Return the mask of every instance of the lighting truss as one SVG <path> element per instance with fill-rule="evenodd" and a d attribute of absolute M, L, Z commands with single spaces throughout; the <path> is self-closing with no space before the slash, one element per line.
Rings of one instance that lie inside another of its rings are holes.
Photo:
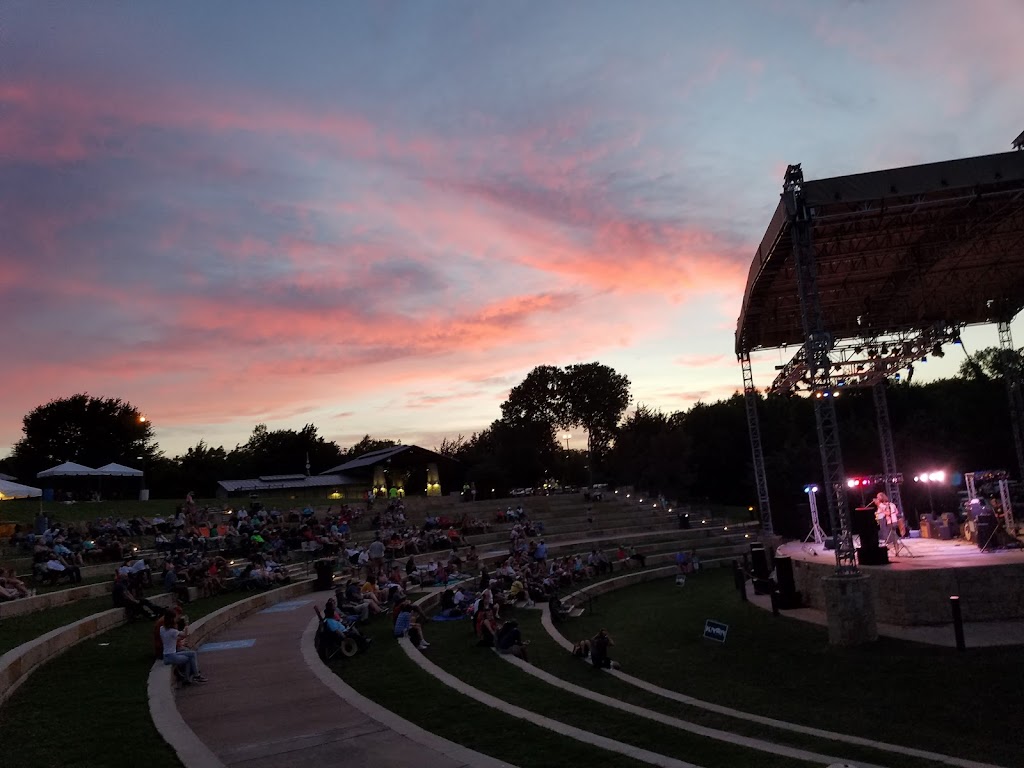
<path fill-rule="evenodd" d="M 937 324 L 929 327 L 847 340 L 832 345 L 828 353 L 829 372 L 820 371 L 809 362 L 805 346 L 800 347 L 790 361 L 775 368 L 779 372 L 767 392 L 776 394 L 808 392 L 819 393 L 823 390 L 833 396 L 845 388 L 870 387 L 881 381 L 900 378 L 900 372 L 934 355 L 943 356 L 942 345 L 959 342 L 962 326 Z"/>

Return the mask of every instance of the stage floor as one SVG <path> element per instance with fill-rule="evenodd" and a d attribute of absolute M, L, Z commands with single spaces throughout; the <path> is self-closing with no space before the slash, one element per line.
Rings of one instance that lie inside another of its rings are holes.
<path fill-rule="evenodd" d="M 901 547 L 899 556 L 894 556 L 893 547 L 889 547 L 889 565 L 860 565 L 868 573 L 880 570 L 917 570 L 959 568 L 973 568 L 983 566 L 1024 563 L 1024 549 L 1003 549 L 995 551 L 982 551 L 973 543 L 956 539 L 952 540 L 911 538 L 901 540 L 905 547 Z M 778 548 L 777 555 L 788 555 L 794 560 L 818 563 L 825 561 L 835 562 L 835 552 L 813 543 L 787 542 Z M 855 544 L 859 547 L 859 537 L 855 537 Z"/>

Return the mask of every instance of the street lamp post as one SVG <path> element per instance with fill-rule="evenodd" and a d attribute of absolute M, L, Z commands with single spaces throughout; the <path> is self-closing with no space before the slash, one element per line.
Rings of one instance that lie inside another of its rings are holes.
<path fill-rule="evenodd" d="M 565 448 L 566 452 L 565 456 L 563 478 L 563 489 L 568 484 L 569 466 L 569 442 L 571 438 L 571 433 L 563 433 L 562 436 L 565 441 Z"/>

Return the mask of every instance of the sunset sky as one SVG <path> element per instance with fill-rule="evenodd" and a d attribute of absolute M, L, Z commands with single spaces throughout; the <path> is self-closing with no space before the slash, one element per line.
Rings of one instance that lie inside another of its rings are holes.
<path fill-rule="evenodd" d="M 801 162 L 808 179 L 1004 151 L 1024 126 L 1019 74 L 1024 65 L 1024 4 L 1017 0 L 567 2 L 311 2 L 66 2 L 7 0 L 0 21 L 0 308 L 4 372 L 0 410 L 0 457 L 19 439 L 22 416 L 37 405 L 78 392 L 128 399 L 152 419 L 161 448 L 172 456 L 201 440 L 230 448 L 246 440 L 255 423 L 294 429 L 311 422 L 345 449 L 365 433 L 434 447 L 443 436 L 468 435 L 494 421 L 509 390 L 536 365 L 600 361 L 629 376 L 635 401 L 670 412 L 731 394 L 741 382 L 732 344 L 747 268 L 778 199 L 786 163 Z M 964 336 L 969 351 L 996 343 L 995 327 Z M 758 383 L 769 384 L 779 352 L 759 357 Z M 956 369 L 963 353 L 950 352 L 942 369 L 918 370 L 922 379 Z"/>

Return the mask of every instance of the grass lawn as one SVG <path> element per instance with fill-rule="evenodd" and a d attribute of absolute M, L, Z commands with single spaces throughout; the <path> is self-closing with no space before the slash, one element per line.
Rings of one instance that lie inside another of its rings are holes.
<path fill-rule="evenodd" d="M 433 733 L 478 751 L 525 768 L 577 768 L 581 766 L 614 766 L 618 768 L 638 768 L 647 764 L 570 739 L 538 726 L 512 719 L 452 690 L 418 667 L 403 651 L 386 630 L 387 622 L 379 618 L 368 631 L 377 637 L 369 653 L 331 663 L 332 670 L 359 692 L 390 710 Z"/>
<path fill-rule="evenodd" d="M 148 768 L 181 768 L 177 757 L 156 731 L 149 714 L 147 692 L 148 675 L 152 664 L 152 622 L 144 621 L 115 628 L 85 641 L 38 669 L 0 710 L 0 744 L 14 757 L 17 768 L 50 768 L 56 766 L 80 766 L 84 768 L 122 768 L 133 765 L 144 765 Z M 245 592 L 234 592 L 190 603 L 186 610 L 192 621 L 251 594 Z"/>
<path fill-rule="evenodd" d="M 110 595 L 78 601 L 70 604 L 10 618 L 0 620 L 0 655 L 21 644 L 27 642 L 48 632 L 94 614 L 114 607 Z"/>
<path fill-rule="evenodd" d="M 432 623 L 425 629 L 431 646 L 426 652 L 427 657 L 452 674 L 478 689 L 498 697 L 507 702 L 548 717 L 619 741 L 710 768 L 755 765 L 767 768 L 802 765 L 806 763 L 700 736 L 596 703 L 533 678 L 500 658 L 491 649 L 477 647 L 470 635 L 469 622 Z M 531 662 L 544 665 L 546 657 L 564 657 L 569 655 L 557 645 L 537 643 L 530 646 Z"/>
<path fill-rule="evenodd" d="M 882 765 L 898 765 L 902 768 L 927 768 L 931 762 L 857 746 L 777 729 L 676 702 L 627 684 L 610 675 L 598 672 L 591 664 L 574 657 L 558 645 L 542 628 L 539 611 L 519 610 L 514 617 L 519 620 L 523 635 L 531 640 L 530 652 L 531 663 L 538 668 L 572 684 L 621 701 L 704 726 L 837 757 L 841 756 L 844 760 Z M 574 628 L 566 630 L 570 637 L 577 640 Z"/>
<path fill-rule="evenodd" d="M 605 626 L 617 643 L 612 656 L 622 662 L 624 671 L 670 689 L 749 712 L 904 745 L 1006 765 L 1020 764 L 1024 735 L 1008 726 L 1003 713 L 1019 712 L 1024 698 L 1024 673 L 1019 664 L 1020 648 L 974 649 L 965 652 L 887 639 L 859 648 L 830 647 L 825 629 L 771 614 L 738 600 L 729 570 L 705 572 L 679 589 L 670 579 L 624 589 L 599 597 L 592 612 L 563 627 L 571 639 L 590 637 Z M 726 644 L 712 643 L 701 638 L 704 621 L 710 618 L 730 625 Z"/>

